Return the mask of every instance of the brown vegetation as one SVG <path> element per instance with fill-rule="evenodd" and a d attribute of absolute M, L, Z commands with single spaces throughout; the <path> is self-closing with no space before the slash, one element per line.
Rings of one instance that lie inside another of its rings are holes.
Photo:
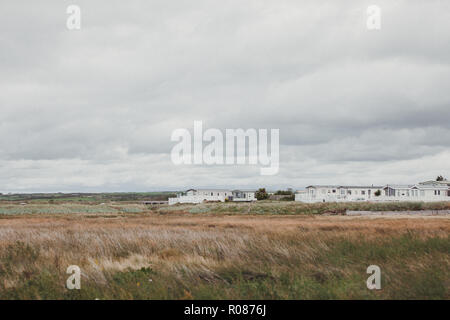
<path fill-rule="evenodd" d="M 271 298 L 280 299 L 323 298 L 448 298 L 449 242 L 450 220 L 446 217 L 405 217 L 387 218 L 331 216 L 291 216 L 220 215 L 208 216 L 146 213 L 125 215 L 42 215 L 8 216 L 0 219 L 0 298 L 135 298 L 163 298 L 179 299 L 187 296 L 194 298 Z M 366 269 L 369 264 L 379 264 L 383 273 L 383 290 L 371 291 L 365 287 Z M 76 292 L 65 289 L 66 269 L 70 265 L 79 265 L 83 272 L 82 289 Z"/>

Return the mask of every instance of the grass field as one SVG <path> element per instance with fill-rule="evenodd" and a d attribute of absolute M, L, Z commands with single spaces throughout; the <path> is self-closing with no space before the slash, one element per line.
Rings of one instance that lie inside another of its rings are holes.
<path fill-rule="evenodd" d="M 176 196 L 176 193 L 172 192 L 118 192 L 116 193 L 39 193 L 17 194 L 0 194 L 0 202 L 9 203 L 26 201 L 28 203 L 42 204 L 49 203 L 53 204 L 70 203 L 81 203 L 92 204 L 115 201 L 116 202 L 132 202 L 147 200 L 167 200 L 167 198 Z"/>
<path fill-rule="evenodd" d="M 149 207 L 137 204 L 75 205 L 0 205 L 0 299 L 448 299 L 450 283 L 449 239 L 450 223 L 448 216 L 430 217 L 351 217 L 339 215 L 325 215 L 321 213 L 341 213 L 345 204 L 309 205 L 281 202 L 277 203 L 265 202 L 257 204 L 207 204 L 195 206 Z M 368 290 L 366 286 L 366 267 L 374 264 L 381 268 L 382 290 Z M 82 269 L 81 290 L 68 290 L 65 286 L 67 277 L 66 270 L 69 265 L 77 265 Z M 396 204 L 396 208 L 403 208 L 414 204 Z M 448 204 L 432 204 L 440 209 Z M 428 208 L 431 204 L 420 204 L 421 208 Z M 363 206 L 366 211 L 367 204 L 351 204 Z"/>
<path fill-rule="evenodd" d="M 372 202 L 322 203 L 315 203 L 309 204 L 291 201 L 258 201 L 253 203 L 235 203 L 231 202 L 223 203 L 207 203 L 194 205 L 192 204 L 179 204 L 171 206 L 166 206 L 156 209 L 158 213 L 193 213 L 209 214 L 262 215 L 291 215 L 338 214 L 343 214 L 348 210 L 386 211 L 431 210 L 450 210 L 450 201 L 444 202 L 380 202 L 376 203 Z"/>

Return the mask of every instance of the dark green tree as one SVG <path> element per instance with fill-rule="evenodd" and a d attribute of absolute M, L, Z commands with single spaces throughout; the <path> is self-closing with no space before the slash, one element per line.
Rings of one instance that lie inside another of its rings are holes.
<path fill-rule="evenodd" d="M 286 190 L 279 190 L 275 192 L 275 195 L 293 195 L 294 193 L 292 191 L 288 190 L 284 191 Z"/>
<path fill-rule="evenodd" d="M 269 198 L 269 196 L 265 189 L 266 188 L 259 188 L 261 189 L 257 189 L 259 190 L 255 192 L 255 197 L 256 195 L 257 200 L 264 200 Z"/>

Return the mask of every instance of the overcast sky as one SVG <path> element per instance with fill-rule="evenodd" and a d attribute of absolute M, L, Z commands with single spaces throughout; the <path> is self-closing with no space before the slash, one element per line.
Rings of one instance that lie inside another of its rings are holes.
<path fill-rule="evenodd" d="M 450 1 L 426 0 L 371 0 L 325 1 L 245 0 L 218 1 L 214 0 L 48 1 L 1 0 L 0 10 L 0 192 L 113 191 L 179 190 L 189 187 L 300 188 L 310 184 L 364 184 L 413 183 L 434 178 L 438 175 L 450 176 Z M 205 128 L 280 129 L 280 170 L 276 176 L 260 176 L 259 166 L 177 166 L 171 163 L 170 152 L 175 143 L 170 141 L 171 132 L 179 127 L 192 130 L 194 120 L 202 120 Z M 381 30 L 367 30 L 367 6 L 375 3 L 382 9 Z M 71 3 L 81 7 L 81 30 L 68 30 L 66 9 Z"/>

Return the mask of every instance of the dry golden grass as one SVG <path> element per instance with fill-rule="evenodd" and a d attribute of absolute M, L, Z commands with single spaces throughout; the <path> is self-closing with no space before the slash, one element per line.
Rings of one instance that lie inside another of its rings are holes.
<path fill-rule="evenodd" d="M 448 257 L 450 222 L 449 217 L 357 217 L 335 216 L 287 216 L 221 215 L 209 216 L 178 214 L 163 215 L 147 213 L 141 214 L 98 216 L 92 215 L 8 216 L 0 219 L 0 298 L 182 298 L 187 295 L 196 298 L 385 298 L 448 298 Z M 371 264 L 379 264 L 386 276 L 385 290 L 373 293 L 365 288 L 365 268 Z M 83 272 L 83 289 L 76 293 L 65 290 L 66 268 L 70 265 L 79 265 Z M 438 291 L 423 286 L 432 276 L 431 283 L 442 283 Z"/>

